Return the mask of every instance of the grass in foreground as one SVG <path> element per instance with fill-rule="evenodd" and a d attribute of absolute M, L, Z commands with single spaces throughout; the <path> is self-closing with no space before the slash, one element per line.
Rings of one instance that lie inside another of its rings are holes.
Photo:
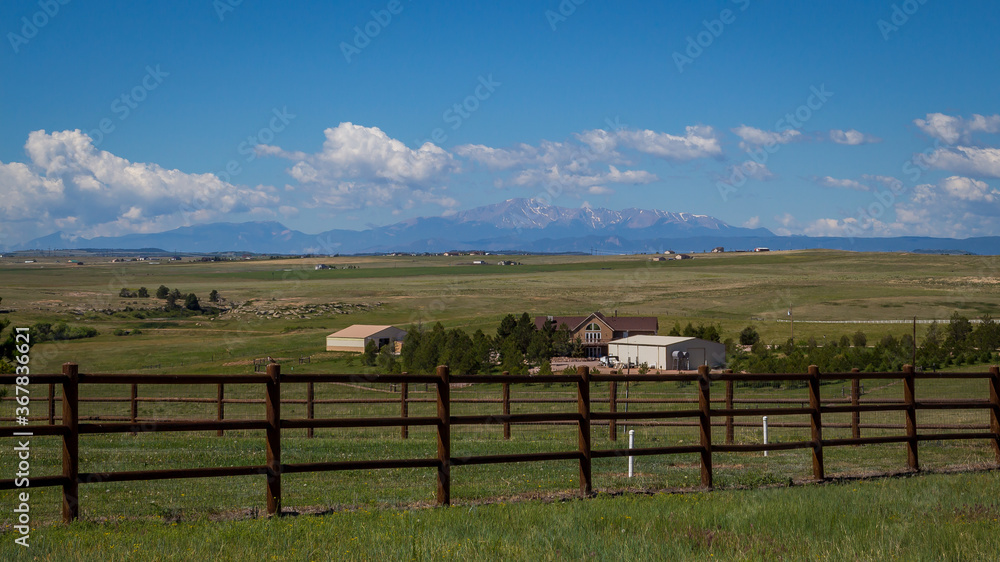
<path fill-rule="evenodd" d="M 30 550 L 15 546 L 10 532 L 2 536 L 1 560 L 499 560 L 610 559 L 633 560 L 719 559 L 726 560 L 826 559 L 841 560 L 992 560 L 1000 550 L 1000 471 L 850 481 L 797 487 L 673 494 L 600 496 L 594 499 L 400 510 L 364 510 L 272 519 L 214 521 L 81 523 L 35 530 Z"/>

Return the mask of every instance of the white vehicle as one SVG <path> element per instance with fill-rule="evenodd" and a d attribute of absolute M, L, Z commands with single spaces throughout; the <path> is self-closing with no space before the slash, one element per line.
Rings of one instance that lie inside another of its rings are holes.
<path fill-rule="evenodd" d="M 602 356 L 599 360 L 602 365 L 608 367 L 613 367 L 619 363 L 619 360 L 617 356 Z"/>

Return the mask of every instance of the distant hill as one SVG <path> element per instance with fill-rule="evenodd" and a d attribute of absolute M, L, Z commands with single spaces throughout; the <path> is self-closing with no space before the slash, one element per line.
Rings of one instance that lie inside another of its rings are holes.
<path fill-rule="evenodd" d="M 735 227 L 711 216 L 632 208 L 619 211 L 600 208 L 564 208 L 527 199 L 512 199 L 464 211 L 445 217 L 423 217 L 362 231 L 332 230 L 310 235 L 275 222 L 215 223 L 185 227 L 155 234 L 135 234 L 87 239 L 57 232 L 10 249 L 63 249 L 160 248 L 169 252 L 223 252 L 227 251 L 286 254 L 316 253 L 333 254 L 467 250 L 549 252 L 656 252 L 667 250 L 698 252 L 721 246 L 729 250 L 748 250 L 762 246 L 777 250 L 822 248 L 862 251 L 906 251 L 990 254 L 1000 253 L 1000 237 L 959 239 L 918 237 L 870 238 L 778 236 L 766 229 Z"/>

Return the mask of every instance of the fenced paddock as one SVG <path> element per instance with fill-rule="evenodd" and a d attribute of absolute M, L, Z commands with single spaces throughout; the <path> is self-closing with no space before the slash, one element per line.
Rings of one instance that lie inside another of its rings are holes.
<path fill-rule="evenodd" d="M 853 474 L 946 465 L 1000 465 L 1000 372 L 964 373 L 862 373 L 744 374 L 702 372 L 679 375 L 591 375 L 583 368 L 575 374 L 550 376 L 452 375 L 444 366 L 434 375 L 342 375 L 282 374 L 279 365 L 269 365 L 266 373 L 231 375 L 79 374 L 76 364 L 66 364 L 61 374 L 31 376 L 32 389 L 50 385 L 41 396 L 33 390 L 34 425 L 2 427 L 0 437 L 31 431 L 37 452 L 61 453 L 61 465 L 41 459 L 33 467 L 31 486 L 61 492 L 63 520 L 79 518 L 81 502 L 122 506 L 135 501 L 118 482 L 149 486 L 170 510 L 183 508 L 211 490 L 216 500 L 234 511 L 256 505 L 263 490 L 267 514 L 280 513 L 283 504 L 340 501 L 451 503 L 453 483 L 459 498 L 480 499 L 519 492 L 577 489 L 585 497 L 598 485 L 604 489 L 774 482 L 804 476 L 821 481 L 830 474 Z M 634 455 L 641 472 L 633 482 L 625 477 L 624 457 Z M 769 415 L 772 443 L 760 443 L 760 417 Z M 620 436 L 630 428 L 638 431 L 637 447 L 629 452 Z M 0 480 L 0 490 L 14 490 L 14 480 Z M 345 475 L 336 482 L 317 478 L 330 474 Z M 317 496 L 304 493 L 302 488 L 323 489 Z M 1 376 L 0 384 L 13 384 L 14 376 Z M 185 478 L 183 486 L 168 483 Z"/>

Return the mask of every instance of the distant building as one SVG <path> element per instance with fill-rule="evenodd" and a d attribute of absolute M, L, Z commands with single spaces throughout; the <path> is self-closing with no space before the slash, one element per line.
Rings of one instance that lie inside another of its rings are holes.
<path fill-rule="evenodd" d="M 700 366 L 720 367 L 726 364 L 725 344 L 691 337 L 639 335 L 615 340 L 608 343 L 608 354 L 619 358 L 621 362 L 638 366 L 644 363 L 650 368 L 688 370 L 696 369 Z"/>
<path fill-rule="evenodd" d="M 586 357 L 597 358 L 608 355 L 608 342 L 616 339 L 625 338 L 634 335 L 655 335 L 658 330 L 658 319 L 654 317 L 618 317 L 617 315 L 609 317 L 599 312 L 595 312 L 587 316 L 574 317 L 544 316 L 535 317 L 535 324 L 538 329 L 542 329 L 547 321 L 551 321 L 558 330 L 564 325 L 569 330 L 572 339 L 579 338 L 582 343 Z"/>
<path fill-rule="evenodd" d="M 326 270 L 330 269 L 330 266 L 326 264 L 318 264 L 316 265 L 315 266 L 315 270 Z"/>
<path fill-rule="evenodd" d="M 673 255 L 675 252 L 671 250 L 666 250 L 662 252 L 664 253 L 662 254 L 667 255 Z"/>
<path fill-rule="evenodd" d="M 720 247 L 717 247 L 712 250 L 712 253 L 724 253 L 725 251 L 724 247 Z"/>
<path fill-rule="evenodd" d="M 408 332 L 390 325 L 363 325 L 357 324 L 326 336 L 326 351 L 332 351 L 363 352 L 368 341 L 374 341 L 377 347 L 380 348 L 385 345 L 393 345 L 393 352 L 398 352 L 401 343 Z"/>
<path fill-rule="evenodd" d="M 662 256 L 655 256 L 651 258 L 650 257 L 650 261 L 658 262 L 667 261 L 667 258 L 666 258 Z"/>
<path fill-rule="evenodd" d="M 484 260 L 475 260 L 471 263 L 473 263 L 473 265 L 485 265 L 488 263 Z"/>
<path fill-rule="evenodd" d="M 676 260 L 683 260 L 692 259 L 692 256 L 685 254 L 676 254 L 673 259 Z"/>
<path fill-rule="evenodd" d="M 769 248 L 765 247 L 758 247 L 753 250 L 755 252 L 769 252 L 770 250 Z"/>

